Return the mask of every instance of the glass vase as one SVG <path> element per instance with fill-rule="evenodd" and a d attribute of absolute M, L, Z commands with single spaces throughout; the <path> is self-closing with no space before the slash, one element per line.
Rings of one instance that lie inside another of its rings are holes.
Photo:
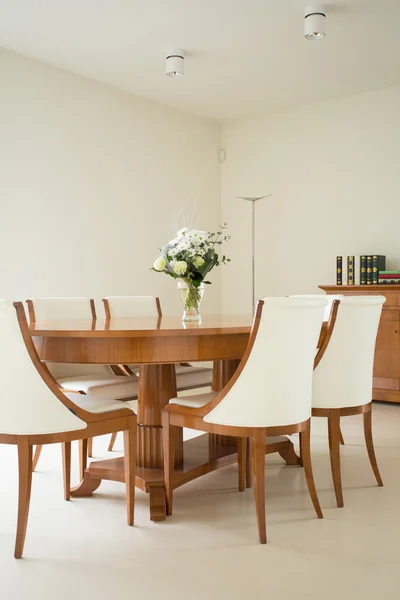
<path fill-rule="evenodd" d="M 182 280 L 178 282 L 178 289 L 182 303 L 184 307 L 184 312 L 182 316 L 182 321 L 190 321 L 201 322 L 200 307 L 201 300 L 204 292 L 204 284 L 202 283 L 197 287 Z"/>

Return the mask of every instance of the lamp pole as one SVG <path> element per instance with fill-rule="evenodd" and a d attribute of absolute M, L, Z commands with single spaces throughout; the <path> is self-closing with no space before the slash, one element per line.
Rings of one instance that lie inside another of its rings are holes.
<path fill-rule="evenodd" d="M 263 199 L 263 198 L 271 196 L 273 194 L 264 194 L 264 195 L 248 197 L 235 197 L 252 203 L 252 303 L 253 315 L 255 310 L 255 203 L 259 200 Z"/>

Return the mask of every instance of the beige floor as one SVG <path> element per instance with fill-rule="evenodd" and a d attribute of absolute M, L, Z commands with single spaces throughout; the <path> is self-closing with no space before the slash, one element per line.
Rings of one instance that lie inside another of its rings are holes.
<path fill-rule="evenodd" d="M 138 490 L 137 497 L 136 527 L 126 527 L 123 485 L 105 481 L 92 498 L 77 499 L 68 503 L 62 500 L 59 446 L 48 446 L 44 452 L 34 482 L 29 525 L 24 560 L 17 561 L 12 558 L 16 515 L 16 453 L 13 447 L 0 446 L 1 485 L 0 538 L 0 600 L 94 599 L 121 600 L 134 598 L 161 599 L 251 599 L 286 600 L 319 599 L 324 600 L 395 599 L 400 597 L 400 407 L 378 404 L 374 408 L 374 427 L 377 455 L 385 485 L 382 489 L 376 487 L 363 444 L 361 417 L 344 418 L 343 428 L 346 444 L 342 451 L 345 509 L 336 509 L 330 476 L 325 419 L 314 419 L 312 445 L 316 483 L 325 517 L 322 521 L 316 519 L 306 489 L 303 472 L 300 468 L 286 467 L 278 456 L 267 459 L 267 522 L 269 542 L 265 547 L 258 544 L 252 490 L 239 494 L 236 490 L 236 468 L 231 466 L 177 490 L 175 498 L 175 514 L 165 522 L 156 524 L 149 522 L 147 498 Z M 96 439 L 95 444 L 96 457 L 106 456 L 106 439 Z"/>

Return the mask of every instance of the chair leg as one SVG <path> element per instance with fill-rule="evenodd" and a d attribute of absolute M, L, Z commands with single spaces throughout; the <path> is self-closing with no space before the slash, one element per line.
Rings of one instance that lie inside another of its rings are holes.
<path fill-rule="evenodd" d="M 303 452 L 302 448 L 303 444 L 302 439 L 302 432 L 300 432 L 299 435 L 299 451 L 300 457 L 299 455 L 300 462 L 300 466 L 304 467 L 303 460 Z"/>
<path fill-rule="evenodd" d="M 32 479 L 32 447 L 29 443 L 27 435 L 19 438 L 18 443 L 19 486 L 18 509 L 18 514 L 16 538 L 14 556 L 16 558 L 21 558 L 23 553 L 24 545 L 26 534 L 29 511 Z"/>
<path fill-rule="evenodd" d="M 340 445 L 345 445 L 345 443 L 341 429 L 340 430 Z"/>
<path fill-rule="evenodd" d="M 113 451 L 114 446 L 117 436 L 117 432 L 113 432 L 115 433 L 112 433 L 109 444 L 108 449 L 109 452 Z"/>
<path fill-rule="evenodd" d="M 251 489 L 252 485 L 252 451 L 251 438 L 247 438 L 246 443 L 246 487 Z"/>
<path fill-rule="evenodd" d="M 328 418 L 328 428 L 329 444 L 331 468 L 335 493 L 338 507 L 344 507 L 341 477 L 340 452 L 340 413 L 338 409 L 332 409 Z"/>
<path fill-rule="evenodd" d="M 323 516 L 318 497 L 315 486 L 311 460 L 310 439 L 310 421 L 309 419 L 307 429 L 300 434 L 301 452 L 301 456 L 305 474 L 308 490 L 316 513 L 319 518 L 323 518 Z"/>
<path fill-rule="evenodd" d="M 93 438 L 89 438 L 88 440 L 87 449 L 87 454 L 89 458 L 92 458 L 93 454 Z"/>
<path fill-rule="evenodd" d="M 242 438 L 238 437 L 237 440 L 238 462 L 238 484 L 239 492 L 243 492 L 245 488 L 246 466 L 246 447 L 247 445 L 246 438 Z"/>
<path fill-rule="evenodd" d="M 69 502 L 70 499 L 70 492 L 71 484 L 70 486 L 71 476 L 71 442 L 66 442 L 61 444 L 62 448 L 63 475 L 64 491 L 64 499 Z"/>
<path fill-rule="evenodd" d="M 32 464 L 32 469 L 34 472 L 36 468 L 42 451 L 43 447 L 42 445 L 37 445 L 35 449 L 35 451 Z"/>
<path fill-rule="evenodd" d="M 380 474 L 376 458 L 375 453 L 373 442 L 372 431 L 372 411 L 370 410 L 364 414 L 364 431 L 366 444 L 369 458 L 371 466 L 377 482 L 378 486 L 383 486 L 383 482 Z"/>
<path fill-rule="evenodd" d="M 134 514 L 135 492 L 136 453 L 136 433 L 133 431 L 124 431 L 124 466 L 125 474 L 126 494 L 127 516 L 127 522 L 130 527 L 134 524 Z"/>
<path fill-rule="evenodd" d="M 266 435 L 264 429 L 258 429 L 252 441 L 253 447 L 253 463 L 254 485 L 254 489 L 256 508 L 259 540 L 261 544 L 266 544 L 267 540 L 266 531 L 265 502 L 265 443 Z"/>
<path fill-rule="evenodd" d="M 173 483 L 174 461 L 174 440 L 169 422 L 170 422 L 168 412 L 163 415 L 163 443 L 164 465 L 164 476 L 166 492 L 166 515 L 172 515 L 173 497 Z"/>
<path fill-rule="evenodd" d="M 79 440 L 79 468 L 80 480 L 82 481 L 84 477 L 84 475 L 87 465 L 87 450 L 88 440 L 86 439 L 82 439 L 84 440 Z"/>

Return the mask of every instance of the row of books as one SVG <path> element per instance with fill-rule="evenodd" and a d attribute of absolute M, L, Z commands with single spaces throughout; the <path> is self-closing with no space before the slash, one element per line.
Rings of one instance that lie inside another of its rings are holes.
<path fill-rule="evenodd" d="M 336 256 L 337 285 L 353 285 L 367 285 L 390 284 L 400 284 L 400 270 L 390 271 L 386 270 L 386 256 L 382 255 L 371 255 L 349 256 L 344 261 L 342 256 Z"/>

